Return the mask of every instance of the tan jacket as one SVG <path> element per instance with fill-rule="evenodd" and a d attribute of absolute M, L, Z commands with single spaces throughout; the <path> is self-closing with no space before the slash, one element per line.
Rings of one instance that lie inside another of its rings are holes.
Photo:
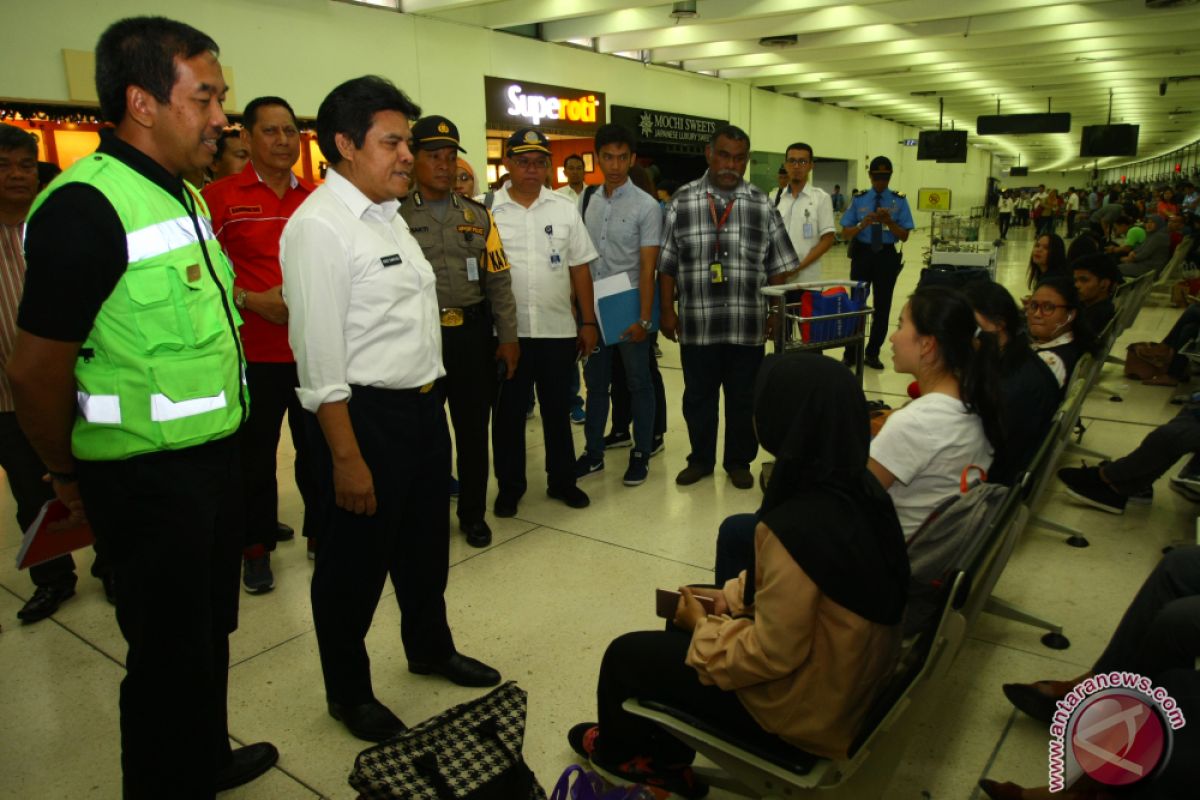
<path fill-rule="evenodd" d="M 820 590 L 766 526 L 760 523 L 756 531 L 756 605 L 751 609 L 742 608 L 744 574 L 726 585 L 725 595 L 734 616 L 710 616 L 695 629 L 686 662 L 697 670 L 702 683 L 737 692 L 738 699 L 763 728 L 807 752 L 826 757 L 844 757 L 870 704 L 891 673 L 899 652 L 902 628 L 870 622 L 823 596 Z M 752 612 L 753 617 L 736 616 Z"/>

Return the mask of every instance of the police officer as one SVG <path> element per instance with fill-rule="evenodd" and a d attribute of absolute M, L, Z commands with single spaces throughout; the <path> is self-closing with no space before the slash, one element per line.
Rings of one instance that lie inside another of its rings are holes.
<path fill-rule="evenodd" d="M 460 483 L 457 518 L 470 546 L 484 547 L 491 543 L 492 533 L 484 518 L 488 471 L 488 430 L 490 411 L 497 392 L 497 362 L 502 363 L 506 378 L 512 378 L 519 356 L 516 310 L 509 267 L 491 212 L 484 206 L 453 192 L 460 144 L 457 126 L 443 116 L 426 116 L 413 126 L 415 190 L 407 196 L 400 212 L 435 272 L 446 376 L 442 380 L 454 428 Z"/>
<path fill-rule="evenodd" d="M 871 329 L 865 352 L 864 364 L 875 369 L 884 369 L 878 354 L 889 329 L 892 295 L 903 262 L 895 243 L 907 241 L 910 232 L 915 226 L 905 194 L 890 189 L 889 185 L 893 172 L 892 162 L 886 156 L 878 156 L 871 161 L 868 169 L 872 189 L 855 196 L 841 220 L 843 240 L 851 241 L 851 280 L 870 281 L 874 297 Z"/>

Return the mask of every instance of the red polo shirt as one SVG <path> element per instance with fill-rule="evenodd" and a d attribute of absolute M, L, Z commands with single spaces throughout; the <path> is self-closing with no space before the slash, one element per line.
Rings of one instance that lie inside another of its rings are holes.
<path fill-rule="evenodd" d="M 283 284 L 279 258 L 279 241 L 288 219 L 313 190 L 313 186 L 293 175 L 291 184 L 281 199 L 260 179 L 252 163 L 248 163 L 242 172 L 209 184 L 202 192 L 211 214 L 214 231 L 235 269 L 235 286 L 252 292 L 260 292 Z M 246 360 L 252 362 L 291 362 L 295 359 L 288 345 L 288 326 L 275 324 L 248 310 L 242 309 L 244 323 L 241 332 Z"/>

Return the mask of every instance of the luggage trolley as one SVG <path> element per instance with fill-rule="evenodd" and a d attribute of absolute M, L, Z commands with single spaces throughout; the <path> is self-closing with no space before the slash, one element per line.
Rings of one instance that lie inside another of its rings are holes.
<path fill-rule="evenodd" d="M 835 280 L 765 286 L 760 291 L 769 303 L 768 319 L 774 322 L 773 338 L 776 352 L 809 351 L 815 352 L 842 347 L 854 347 L 855 355 L 854 371 L 861 384 L 864 368 L 864 345 L 873 309 L 867 305 L 868 283 Z M 817 313 L 813 305 L 831 305 L 847 309 L 834 313 Z M 832 288 L 844 288 L 845 292 L 840 302 L 822 292 Z M 805 302 L 805 293 L 820 296 L 824 302 Z"/>

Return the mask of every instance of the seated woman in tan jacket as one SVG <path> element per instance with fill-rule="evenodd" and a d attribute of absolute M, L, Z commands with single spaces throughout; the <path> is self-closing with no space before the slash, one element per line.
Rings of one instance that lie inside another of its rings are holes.
<path fill-rule="evenodd" d="M 678 630 L 629 633 L 610 643 L 600 670 L 598 693 L 599 722 L 575 725 L 567 736 L 572 747 L 611 781 L 651 785 L 683 797 L 702 797 L 707 788 L 697 782 L 689 766 L 695 753 L 649 721 L 624 712 L 621 705 L 629 697 L 662 702 L 708 720 L 739 738 L 773 746 L 782 741 L 822 757 L 844 756 L 874 696 L 895 665 L 910 569 L 900 526 L 889 496 L 865 468 L 870 442 L 866 402 L 856 380 L 842 364 L 817 354 L 790 354 L 766 359 L 756 385 L 755 421 L 761 445 L 778 458 L 765 497 L 756 536 L 755 575 L 732 580 L 722 589 L 685 589 L 673 622 Z M 707 616 L 695 595 L 704 592 L 715 599 L 715 613 Z"/>

